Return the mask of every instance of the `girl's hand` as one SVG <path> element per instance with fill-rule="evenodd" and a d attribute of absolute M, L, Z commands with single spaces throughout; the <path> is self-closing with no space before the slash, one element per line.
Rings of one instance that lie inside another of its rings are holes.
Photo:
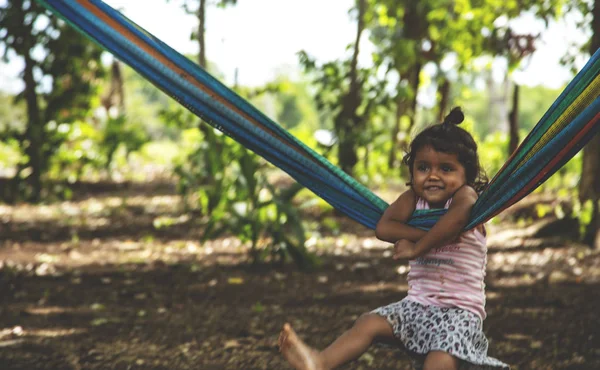
<path fill-rule="evenodd" d="M 401 259 L 413 259 L 415 255 L 415 243 L 405 239 L 402 239 L 397 241 L 394 245 L 394 253 L 392 257 L 396 260 Z"/>

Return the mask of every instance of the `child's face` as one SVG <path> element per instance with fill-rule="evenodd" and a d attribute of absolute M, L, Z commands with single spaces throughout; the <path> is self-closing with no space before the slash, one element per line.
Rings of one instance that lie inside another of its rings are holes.
<path fill-rule="evenodd" d="M 446 201 L 462 186 L 466 183 L 466 176 L 464 167 L 459 161 L 457 155 L 437 151 L 430 146 L 424 146 L 416 152 L 415 158 L 412 170 L 412 186 L 417 196 L 422 198 L 427 201 L 431 208 L 444 208 Z"/>

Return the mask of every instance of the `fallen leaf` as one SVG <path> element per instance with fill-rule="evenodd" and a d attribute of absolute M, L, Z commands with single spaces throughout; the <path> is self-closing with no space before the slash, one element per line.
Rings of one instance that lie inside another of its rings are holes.
<path fill-rule="evenodd" d="M 229 284 L 237 285 L 245 283 L 243 282 L 245 281 L 241 278 L 235 277 L 231 278 L 229 278 L 228 281 Z"/>
<path fill-rule="evenodd" d="M 237 340 L 233 339 L 225 342 L 224 347 L 226 349 L 232 348 L 236 348 L 241 346 L 239 342 Z"/>

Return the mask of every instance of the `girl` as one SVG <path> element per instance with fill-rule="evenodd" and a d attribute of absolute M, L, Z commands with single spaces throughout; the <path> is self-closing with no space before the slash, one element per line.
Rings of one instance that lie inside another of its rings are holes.
<path fill-rule="evenodd" d="M 377 225 L 376 236 L 380 239 L 394 244 L 394 259 L 410 259 L 409 288 L 407 297 L 400 301 L 362 315 L 353 326 L 323 351 L 312 349 L 300 340 L 289 324 L 285 324 L 279 336 L 279 346 L 284 358 L 297 370 L 317 370 L 332 369 L 362 355 L 375 340 L 398 339 L 408 351 L 416 369 L 433 370 L 466 368 L 471 369 L 509 369 L 507 365 L 487 355 L 488 342 L 482 330 L 482 323 L 486 315 L 484 283 L 487 250 L 483 225 L 468 231 L 462 231 L 468 222 L 471 209 L 487 181 L 479 163 L 476 143 L 470 134 L 458 126 L 465 117 L 459 108 L 454 108 L 442 123 L 427 128 L 414 139 L 403 161 L 409 167 L 411 176 L 410 188 L 387 208 Z M 405 225 L 415 209 L 448 208 L 447 212 L 428 232 Z"/>

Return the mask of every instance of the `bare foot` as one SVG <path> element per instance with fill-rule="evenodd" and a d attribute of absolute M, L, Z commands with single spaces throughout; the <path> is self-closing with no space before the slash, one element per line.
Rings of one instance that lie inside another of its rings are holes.
<path fill-rule="evenodd" d="M 280 350 L 287 361 L 297 370 L 322 370 L 324 369 L 321 364 L 319 358 L 318 353 L 313 349 L 308 346 L 302 341 L 298 337 L 290 325 L 286 323 L 281 331 L 278 342 Z"/>

